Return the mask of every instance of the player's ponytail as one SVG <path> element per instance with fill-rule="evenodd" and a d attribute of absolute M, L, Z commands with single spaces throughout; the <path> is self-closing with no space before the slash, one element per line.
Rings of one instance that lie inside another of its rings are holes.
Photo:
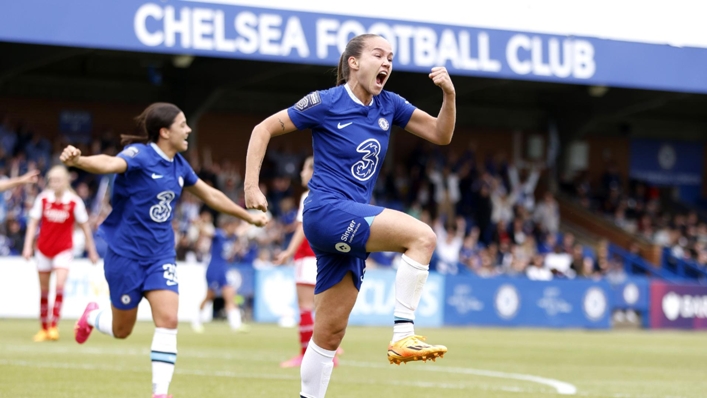
<path fill-rule="evenodd" d="M 175 119 L 182 111 L 176 105 L 169 103 L 153 103 L 146 108 L 142 113 L 135 118 L 139 135 L 121 135 L 121 145 L 127 145 L 133 143 L 142 143 L 157 142 L 160 136 L 160 131 L 163 127 L 169 129 Z"/>
<path fill-rule="evenodd" d="M 351 57 L 359 58 L 361 56 L 365 43 L 367 39 L 380 36 L 373 34 L 362 34 L 352 38 L 347 44 L 345 49 L 341 55 L 337 69 L 337 75 L 336 86 L 346 84 L 349 78 L 350 70 L 348 63 L 348 59 Z"/>

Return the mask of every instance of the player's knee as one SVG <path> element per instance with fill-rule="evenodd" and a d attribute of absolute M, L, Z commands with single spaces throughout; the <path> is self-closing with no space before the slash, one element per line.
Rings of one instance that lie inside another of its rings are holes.
<path fill-rule="evenodd" d="M 415 239 L 413 247 L 418 250 L 420 250 L 431 256 L 435 250 L 436 246 L 437 238 L 432 228 L 425 224 L 421 228 Z"/>
<path fill-rule="evenodd" d="M 176 312 L 175 314 L 163 315 L 159 319 L 155 319 L 155 323 L 156 327 L 171 329 L 176 329 L 178 325 L 178 318 Z"/>
<path fill-rule="evenodd" d="M 132 332 L 133 327 L 132 326 L 126 327 L 128 326 L 115 326 L 114 324 L 113 331 L 114 337 L 117 339 L 124 339 L 128 337 Z"/>
<path fill-rule="evenodd" d="M 328 333 L 321 334 L 318 336 L 321 341 L 320 346 L 325 349 L 334 350 L 338 348 L 342 341 L 345 335 L 346 327 L 341 328 L 333 328 L 327 331 Z"/>

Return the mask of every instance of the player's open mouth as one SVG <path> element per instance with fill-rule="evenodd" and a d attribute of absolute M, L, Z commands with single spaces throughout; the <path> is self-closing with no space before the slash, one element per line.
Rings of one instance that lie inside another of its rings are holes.
<path fill-rule="evenodd" d="M 376 84 L 382 86 L 385 82 L 388 76 L 388 72 L 384 71 L 381 71 L 376 77 Z"/>

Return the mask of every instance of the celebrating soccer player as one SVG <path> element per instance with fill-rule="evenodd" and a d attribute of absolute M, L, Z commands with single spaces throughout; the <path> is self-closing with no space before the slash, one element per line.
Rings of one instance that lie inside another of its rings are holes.
<path fill-rule="evenodd" d="M 456 114 L 454 86 L 444 66 L 432 68 L 429 78 L 442 89 L 443 101 L 438 117 L 434 117 L 415 107 L 398 95 L 382 90 L 392 72 L 393 56 L 391 44 L 381 36 L 365 33 L 350 40 L 340 58 L 336 87 L 308 94 L 293 106 L 269 117 L 254 128 L 247 151 L 245 185 L 246 207 L 266 211 L 268 202 L 259 187 L 260 168 L 270 138 L 297 130 L 312 129 L 315 162 L 313 176 L 309 184 L 310 192 L 304 204 L 303 225 L 305 234 L 317 257 L 317 277 L 315 289 L 315 320 L 313 337 L 304 356 L 301 367 L 301 398 L 321 398 L 325 396 L 336 351 L 342 340 L 364 276 L 366 258 L 369 252 L 392 251 L 404 253 L 395 280 L 395 303 L 393 337 L 388 349 L 388 359 L 392 363 L 434 359 L 446 353 L 447 347 L 428 344 L 414 333 L 415 312 L 428 276 L 429 263 L 436 244 L 436 236 L 428 225 L 404 213 L 368 204 L 387 150 L 391 126 L 398 125 L 411 133 L 436 144 L 445 145 L 450 143 L 454 130 Z"/>
<path fill-rule="evenodd" d="M 155 328 L 151 349 L 153 398 L 166 398 L 174 370 L 177 353 L 178 282 L 175 258 L 174 233 L 172 228 L 173 208 L 185 188 L 215 210 L 237 217 L 257 226 L 266 225 L 267 217 L 263 214 L 252 214 L 231 201 L 227 196 L 202 181 L 179 153 L 188 149 L 187 139 L 191 131 L 184 114 L 177 106 L 167 103 L 154 103 L 146 108 L 136 119 L 143 135 L 137 136 L 123 136 L 123 143 L 131 144 L 116 156 L 101 155 L 85 156 L 74 146 L 66 147 L 60 157 L 64 164 L 98 174 L 117 173 L 111 199 L 112 211 L 101 226 L 109 246 L 104 261 L 105 275 L 109 286 L 111 309 L 99 309 L 96 303 L 89 303 L 75 327 L 75 339 L 80 344 L 84 343 L 95 326 L 101 332 L 120 339 L 129 337 L 136 321 L 138 305 L 143 296 L 150 302 Z"/>

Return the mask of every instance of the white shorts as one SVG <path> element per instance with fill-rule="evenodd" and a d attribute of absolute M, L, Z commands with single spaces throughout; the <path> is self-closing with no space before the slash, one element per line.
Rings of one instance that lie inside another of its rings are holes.
<path fill-rule="evenodd" d="M 310 285 L 314 286 L 316 284 L 317 270 L 317 264 L 316 257 L 305 257 L 295 260 L 295 280 L 296 284 Z"/>
<path fill-rule="evenodd" d="M 73 260 L 73 253 L 72 248 L 59 253 L 52 258 L 50 258 L 44 255 L 38 250 L 36 250 L 35 258 L 36 260 L 37 268 L 39 272 L 50 272 L 54 269 L 59 268 L 65 269 L 69 269 L 70 265 Z"/>

